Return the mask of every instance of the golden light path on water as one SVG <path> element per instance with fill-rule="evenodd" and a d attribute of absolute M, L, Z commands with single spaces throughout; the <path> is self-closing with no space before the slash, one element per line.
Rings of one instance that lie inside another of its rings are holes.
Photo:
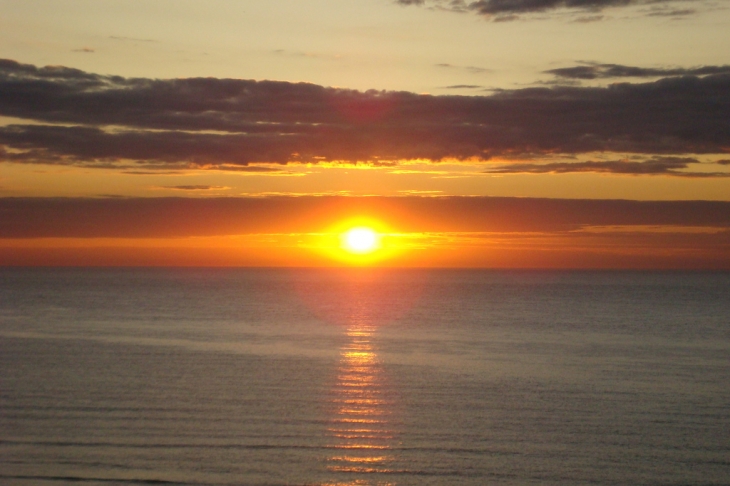
<path fill-rule="evenodd" d="M 328 391 L 323 394 L 325 453 L 321 457 L 320 470 L 326 479 L 318 486 L 390 486 L 412 473 L 404 455 L 401 442 L 407 421 L 407 409 L 401 403 L 400 384 L 390 376 L 388 368 L 379 353 L 380 334 L 386 334 L 386 328 L 405 316 L 421 298 L 423 277 L 414 278 L 412 272 L 399 272 L 378 268 L 357 267 L 320 270 L 298 283 L 296 291 L 304 305 L 322 322 L 337 329 L 339 343 L 338 357 L 329 382 Z"/>
<path fill-rule="evenodd" d="M 355 321 L 348 325 L 346 332 L 348 342 L 341 348 L 336 381 L 331 402 L 332 412 L 328 434 L 332 441 L 331 448 L 337 451 L 327 458 L 327 468 L 330 472 L 351 473 L 359 478 L 373 474 L 394 472 L 390 465 L 394 460 L 391 450 L 396 440 L 396 432 L 393 427 L 392 414 L 393 399 L 389 396 L 384 374 L 371 340 L 378 326 Z M 329 484 L 341 486 L 352 485 L 383 485 L 394 484 L 387 482 L 371 482 L 367 480 L 359 479 L 354 481 Z"/>

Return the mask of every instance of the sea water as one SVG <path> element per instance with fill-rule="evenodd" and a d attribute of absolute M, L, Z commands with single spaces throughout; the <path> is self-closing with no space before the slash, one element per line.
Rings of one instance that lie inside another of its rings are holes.
<path fill-rule="evenodd" d="M 0 269 L 0 485 L 116 484 L 245 485 L 434 485 L 730 484 L 730 273 L 322 269 Z"/>

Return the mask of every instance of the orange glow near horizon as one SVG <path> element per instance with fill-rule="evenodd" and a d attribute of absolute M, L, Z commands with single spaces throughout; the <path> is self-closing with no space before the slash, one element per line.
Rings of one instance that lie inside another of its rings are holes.
<path fill-rule="evenodd" d="M 365 198 L 301 199 L 273 198 L 269 200 L 211 201 L 161 200 L 6 201 L 2 207 L 4 236 L 0 240 L 0 266 L 185 266 L 244 267 L 412 267 L 642 269 L 729 269 L 727 208 L 698 202 L 683 204 L 530 200 L 402 199 Z M 661 213 L 674 220 L 656 220 Z M 703 215 L 700 223 L 692 224 L 697 215 Z"/>
<path fill-rule="evenodd" d="M 392 260 L 407 248 L 400 246 L 391 229 L 381 221 L 374 218 L 361 216 L 348 218 L 326 229 L 321 235 L 319 247 L 314 249 L 332 261 L 348 266 L 375 266 L 380 265 L 387 260 Z"/>

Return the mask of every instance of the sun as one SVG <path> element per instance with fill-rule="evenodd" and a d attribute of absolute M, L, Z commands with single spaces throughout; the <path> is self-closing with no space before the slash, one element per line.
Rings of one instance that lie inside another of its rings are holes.
<path fill-rule="evenodd" d="M 351 253 L 356 254 L 366 254 L 374 252 L 381 247 L 380 239 L 380 235 L 372 229 L 367 227 L 357 227 L 350 229 L 341 235 L 342 244 L 342 248 Z"/>

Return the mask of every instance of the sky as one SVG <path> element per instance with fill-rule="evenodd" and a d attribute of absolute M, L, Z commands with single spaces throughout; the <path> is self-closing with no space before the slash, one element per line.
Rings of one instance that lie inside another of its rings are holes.
<path fill-rule="evenodd" d="M 730 0 L 629 0 L 169 0 L 0 0 L 0 265 L 154 265 L 279 266 L 362 265 L 515 268 L 730 268 L 730 21 Z M 343 255 L 337 235 L 352 225 L 368 225 L 383 234 L 384 250 L 366 258 Z"/>

